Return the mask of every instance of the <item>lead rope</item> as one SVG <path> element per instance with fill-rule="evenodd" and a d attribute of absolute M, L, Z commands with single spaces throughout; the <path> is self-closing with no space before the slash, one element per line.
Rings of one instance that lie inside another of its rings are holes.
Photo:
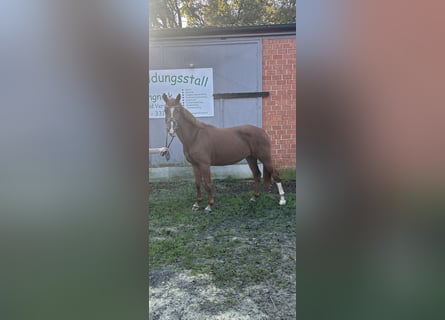
<path fill-rule="evenodd" d="M 166 137 L 165 145 L 168 149 L 169 148 L 175 136 L 172 136 L 170 141 L 167 145 L 168 138 L 168 134 L 167 132 Z M 160 155 L 165 156 L 167 161 L 169 161 L 170 157 L 170 155 L 169 151 L 167 151 L 164 153 Z"/>

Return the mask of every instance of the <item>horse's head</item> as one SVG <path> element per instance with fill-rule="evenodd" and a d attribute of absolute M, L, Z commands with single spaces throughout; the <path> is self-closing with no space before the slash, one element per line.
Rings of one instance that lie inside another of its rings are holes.
<path fill-rule="evenodd" d="M 183 107 L 182 106 L 180 102 L 181 95 L 179 93 L 175 99 L 169 99 L 165 93 L 164 92 L 163 97 L 163 98 L 166 104 L 165 107 L 165 120 L 168 134 L 169 133 L 173 138 L 176 134 L 176 131 L 178 127 L 178 123 L 179 115 L 181 111 L 179 110 Z"/>

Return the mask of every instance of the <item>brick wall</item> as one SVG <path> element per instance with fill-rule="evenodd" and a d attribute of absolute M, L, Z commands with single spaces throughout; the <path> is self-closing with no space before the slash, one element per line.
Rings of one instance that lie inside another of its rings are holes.
<path fill-rule="evenodd" d="M 296 167 L 296 38 L 288 38 L 264 39 L 262 44 L 263 62 L 262 60 L 263 70 L 263 91 L 270 92 L 270 96 L 263 99 L 262 108 L 263 127 L 272 139 L 272 155 L 274 164 L 277 168 Z"/>

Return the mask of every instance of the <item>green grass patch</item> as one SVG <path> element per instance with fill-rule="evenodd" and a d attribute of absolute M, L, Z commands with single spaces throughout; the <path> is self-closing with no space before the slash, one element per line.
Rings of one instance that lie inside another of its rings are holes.
<path fill-rule="evenodd" d="M 149 264 L 150 270 L 166 268 L 181 271 L 186 270 L 196 274 L 209 274 L 217 287 L 241 288 L 257 283 L 266 282 L 282 286 L 286 281 L 286 275 L 296 272 L 294 262 L 288 260 L 283 252 L 287 250 L 295 251 L 295 192 L 290 191 L 286 195 L 287 204 L 283 206 L 278 205 L 279 198 L 278 194 L 262 193 L 257 203 L 248 201 L 253 193 L 253 182 L 231 179 L 226 181 L 213 181 L 215 205 L 211 214 L 205 215 L 202 210 L 206 204 L 206 197 L 204 197 L 201 210 L 192 212 L 191 208 L 196 196 L 194 183 L 187 181 L 177 181 L 170 183 L 150 183 L 149 208 Z M 240 188 L 240 183 L 250 187 Z M 227 297 L 231 302 L 233 297 Z"/>
<path fill-rule="evenodd" d="M 295 180 L 296 178 L 296 169 L 295 167 L 293 168 L 285 168 L 279 169 L 279 171 L 281 179 L 286 180 Z"/>

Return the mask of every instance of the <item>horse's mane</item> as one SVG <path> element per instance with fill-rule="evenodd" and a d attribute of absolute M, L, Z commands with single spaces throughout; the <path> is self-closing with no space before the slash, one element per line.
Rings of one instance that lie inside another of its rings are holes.
<path fill-rule="evenodd" d="M 213 126 L 207 123 L 202 122 L 192 115 L 192 113 L 183 106 L 181 104 L 182 110 L 181 108 L 182 112 L 181 113 L 185 120 L 189 122 L 198 127 L 202 128 L 209 127 L 213 127 Z"/>

